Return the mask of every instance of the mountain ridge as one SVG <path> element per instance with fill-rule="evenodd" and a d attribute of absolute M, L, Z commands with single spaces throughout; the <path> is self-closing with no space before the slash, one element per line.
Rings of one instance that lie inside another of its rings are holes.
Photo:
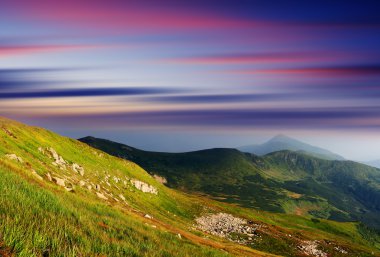
<path fill-rule="evenodd" d="M 76 140 L 61 136 L 45 129 L 29 126 L 0 118 L 0 254 L 7 256 L 133 256 L 140 257 L 149 256 L 219 257 L 226 256 L 313 256 L 313 250 L 318 248 L 318 253 L 328 256 L 341 256 L 342 252 L 355 256 L 377 256 L 380 251 L 380 235 L 359 222 L 339 222 L 294 215 L 263 212 L 215 201 L 196 194 L 187 194 L 168 188 L 138 165 L 133 162 L 115 157 Z M 226 158 L 225 162 L 234 167 L 229 156 L 231 151 L 221 149 L 211 153 L 222 153 Z M 242 154 L 234 149 L 233 154 L 244 159 L 252 155 Z M 205 152 L 193 157 L 196 162 Z M 213 164 L 219 163 L 216 155 Z M 207 162 L 198 165 L 206 167 Z M 255 157 L 259 162 L 261 157 Z"/>
<path fill-rule="evenodd" d="M 132 160 L 140 165 L 152 174 L 157 174 L 166 178 L 169 186 L 192 192 L 202 192 L 224 201 L 239 204 L 243 206 L 270 211 L 290 213 L 301 213 L 308 215 L 346 221 L 358 219 L 380 228 L 380 220 L 374 217 L 380 212 L 380 201 L 375 200 L 380 197 L 380 170 L 352 161 L 327 160 L 314 157 L 308 154 L 286 150 L 274 152 L 261 156 L 241 152 L 235 149 L 212 149 L 183 153 L 170 153 L 148 152 L 127 146 L 125 151 L 123 145 L 107 140 L 91 138 L 91 140 L 79 139 L 85 143 L 119 157 Z M 370 200 L 366 198 L 366 194 L 371 195 Z M 351 207 L 357 205 L 357 209 Z M 345 202 L 340 201 L 347 198 Z"/>

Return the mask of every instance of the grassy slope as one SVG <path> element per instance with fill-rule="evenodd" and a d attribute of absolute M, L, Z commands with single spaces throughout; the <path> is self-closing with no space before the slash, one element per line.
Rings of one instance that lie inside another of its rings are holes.
<path fill-rule="evenodd" d="M 360 220 L 373 227 L 380 228 L 380 170 L 364 165 L 348 161 L 331 161 L 319 159 L 299 152 L 283 151 L 277 152 L 261 157 L 242 153 L 234 149 L 213 149 L 179 154 L 150 152 L 143 151 L 120 144 L 105 140 L 88 137 L 81 140 L 96 148 L 101 149 L 113 155 L 134 161 L 151 173 L 156 173 L 167 178 L 169 186 L 190 191 L 203 192 L 223 201 L 234 203 L 247 207 L 270 211 L 292 213 L 300 215 L 344 221 Z"/>
<path fill-rule="evenodd" d="M 188 228 L 192 221 L 193 216 L 201 211 L 199 206 L 190 198 L 167 189 L 158 183 L 143 170 L 135 164 L 106 155 L 101 156 L 99 152 L 75 140 L 62 137 L 40 128 L 28 127 L 12 121 L 0 119 L 0 191 L 2 195 L 0 199 L 0 234 L 5 245 L 19 256 L 40 256 L 45 252 L 50 252 L 52 256 L 186 256 L 220 256 L 227 255 L 216 248 L 225 248 L 233 253 L 239 253 L 239 246 L 227 246 L 222 243 L 205 242 L 201 243 L 203 239 L 189 236 L 189 241 L 184 230 L 184 239 L 179 239 L 176 233 Z M 158 188 L 159 192 L 158 196 L 141 192 L 132 188 L 122 190 L 129 205 L 120 204 L 113 201 L 106 202 L 97 198 L 95 194 L 77 186 L 74 194 L 45 180 L 41 181 L 32 175 L 30 168 L 36 170 L 39 175 L 45 178 L 47 172 L 63 175 L 64 171 L 60 170 L 51 164 L 52 160 L 36 150 L 40 147 L 53 147 L 66 160 L 80 164 L 86 169 L 84 178 L 77 174 L 71 174 L 72 179 L 88 179 L 100 184 L 101 179 L 95 176 L 105 171 L 113 175 L 126 176 L 144 181 Z M 3 157 L 10 153 L 23 157 L 24 164 Z M 155 217 L 153 221 L 142 217 L 146 212 Z M 152 229 L 151 223 L 158 227 Z M 10 131 L 16 138 L 9 136 Z"/>
<path fill-rule="evenodd" d="M 299 240 L 325 239 L 335 242 L 357 256 L 371 256 L 372 251 L 376 252 L 378 247 L 374 234 L 354 223 L 342 223 L 320 220 L 314 222 L 307 218 L 258 212 L 193 196 L 183 194 L 167 188 L 158 183 L 142 169 L 133 163 L 110 156 L 72 139 L 62 137 L 42 129 L 23 125 L 0 117 L 0 253 L 21 256 L 226 256 L 230 255 L 243 256 L 265 256 L 264 252 L 259 252 L 253 249 L 289 256 L 299 255 L 296 246 Z M 261 232 L 263 239 L 253 246 L 254 249 L 232 243 L 192 229 L 194 218 L 204 213 L 226 211 L 258 222 L 264 222 L 268 228 Z M 60 170 L 51 164 L 52 159 L 38 151 L 38 147 L 53 147 L 66 161 L 81 164 L 85 170 L 84 177 L 69 170 Z M 148 183 L 158 188 L 158 195 L 142 193 L 130 186 L 123 187 L 110 179 L 108 187 L 103 181 L 106 174 L 113 176 L 135 178 Z M 96 197 L 94 190 L 90 191 L 78 185 L 79 180 L 97 183 L 114 195 L 123 194 L 128 204 L 111 200 L 105 201 Z M 75 186 L 75 192 L 69 192 L 47 180 L 45 176 L 47 172 L 61 176 L 67 176 Z M 15 154 L 23 159 L 23 163 L 5 158 L 5 154 Z M 32 168 L 45 179 L 41 180 L 32 174 Z M 154 219 L 143 218 L 145 213 L 152 215 Z M 332 250 L 326 242 L 327 251 Z M 182 240 L 177 236 L 178 232 L 182 235 Z M 294 237 L 288 238 L 289 233 Z"/>

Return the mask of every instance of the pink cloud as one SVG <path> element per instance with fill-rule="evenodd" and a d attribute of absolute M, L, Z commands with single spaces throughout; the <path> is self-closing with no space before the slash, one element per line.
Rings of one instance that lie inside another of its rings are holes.
<path fill-rule="evenodd" d="M 53 1 L 35 0 L 37 1 L 25 1 L 17 6 L 10 5 L 10 10 L 15 11 L 20 18 L 41 22 L 51 22 L 71 26 L 94 29 L 121 30 L 133 30 L 137 32 L 140 30 L 157 30 L 161 31 L 166 30 L 173 30 L 194 29 L 198 30 L 207 29 L 248 28 L 260 25 L 260 23 L 247 19 L 234 19 L 221 15 L 190 10 L 183 8 L 168 8 L 163 5 L 155 5 L 151 7 L 153 4 L 132 3 L 131 1 L 125 1 L 121 3 L 111 4 L 107 4 L 101 1 L 77 1 L 69 0 L 61 2 Z"/>
<path fill-rule="evenodd" d="M 243 64 L 251 64 L 274 63 L 284 63 L 307 62 L 311 62 L 325 60 L 323 61 L 336 59 L 336 56 L 332 55 L 324 55 L 313 53 L 262 53 L 264 54 L 258 53 L 260 54 L 240 54 L 224 55 L 204 56 L 172 58 L 167 60 L 169 62 L 184 64 L 213 64 L 220 65 Z"/>
<path fill-rule="evenodd" d="M 0 46 L 0 58 L 2 57 L 6 57 L 18 55 L 25 55 L 39 53 L 43 53 L 56 52 L 67 51 L 78 50 L 96 48 L 101 46 L 89 45 L 23 45 L 21 46 Z"/>

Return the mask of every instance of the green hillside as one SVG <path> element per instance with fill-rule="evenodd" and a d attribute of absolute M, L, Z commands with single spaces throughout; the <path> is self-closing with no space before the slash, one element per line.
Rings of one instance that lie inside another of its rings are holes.
<path fill-rule="evenodd" d="M 233 203 L 246 207 L 269 211 L 289 213 L 305 216 L 343 221 L 361 221 L 374 228 L 380 228 L 380 170 L 361 164 L 349 161 L 333 161 L 320 159 L 300 152 L 282 151 L 272 153 L 261 157 L 240 152 L 234 149 L 213 149 L 184 153 L 161 153 L 144 151 L 106 140 L 87 137 L 80 140 L 96 148 L 101 149 L 110 154 L 136 162 L 152 174 L 157 174 L 166 178 L 168 186 L 181 189 L 186 191 L 203 193 L 222 201 Z"/>
<path fill-rule="evenodd" d="M 378 256 L 380 248 L 380 236 L 373 231 L 358 223 L 352 222 L 344 223 L 299 216 L 261 212 L 178 192 L 163 185 L 134 163 L 111 156 L 73 139 L 63 137 L 41 128 L 27 126 L 4 118 L 0 119 L 0 256 L 7 256 L 267 256 L 279 255 L 286 256 Z M 230 227 L 224 231 L 225 221 L 231 220 Z M 199 168 L 208 163 L 199 163 Z"/>

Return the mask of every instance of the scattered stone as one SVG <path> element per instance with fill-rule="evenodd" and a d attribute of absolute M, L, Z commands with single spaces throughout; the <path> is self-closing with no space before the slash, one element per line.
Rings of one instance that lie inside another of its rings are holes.
<path fill-rule="evenodd" d="M 108 200 L 108 198 L 103 194 L 99 192 L 96 192 L 97 197 L 99 197 L 99 198 L 104 200 Z"/>
<path fill-rule="evenodd" d="M 95 187 L 96 190 L 99 191 L 100 191 L 101 187 L 98 183 Z"/>
<path fill-rule="evenodd" d="M 38 174 L 36 174 L 38 173 L 34 170 L 32 170 L 32 174 L 38 179 L 42 181 L 44 179 Z"/>
<path fill-rule="evenodd" d="M 346 250 L 339 246 L 335 246 L 334 249 L 336 251 L 342 254 L 348 254 L 348 252 Z"/>
<path fill-rule="evenodd" d="M 74 192 L 74 188 L 70 187 L 65 187 L 66 191 L 70 192 Z"/>
<path fill-rule="evenodd" d="M 118 195 L 121 200 L 125 201 L 126 200 L 124 196 L 121 194 Z"/>
<path fill-rule="evenodd" d="M 52 177 L 53 182 L 54 182 L 58 185 L 64 187 L 65 187 L 65 180 L 61 178 L 56 177 Z"/>
<path fill-rule="evenodd" d="M 157 195 L 158 194 L 158 190 L 154 187 L 144 182 L 137 180 L 131 180 L 132 185 L 139 190 L 145 193 L 149 193 Z"/>
<path fill-rule="evenodd" d="M 88 185 L 87 188 L 90 192 L 92 190 L 92 186 L 90 185 Z"/>
<path fill-rule="evenodd" d="M 23 159 L 20 157 L 19 157 L 15 154 L 6 154 L 5 157 L 11 160 L 13 160 L 17 161 L 21 163 L 23 163 Z"/>
<path fill-rule="evenodd" d="M 46 174 L 47 179 L 51 182 L 52 180 L 51 174 L 49 173 Z"/>
<path fill-rule="evenodd" d="M 323 252 L 322 250 L 318 249 L 319 246 L 318 241 L 314 240 L 315 241 L 303 241 L 302 244 L 297 247 L 302 253 L 308 256 L 322 257 L 326 257 L 328 256 L 327 253 Z"/>
<path fill-rule="evenodd" d="M 153 177 L 156 181 L 162 184 L 166 184 L 167 183 L 167 179 L 164 177 L 154 174 Z"/>
<path fill-rule="evenodd" d="M 178 233 L 177 235 L 179 239 L 183 239 L 182 238 L 181 234 Z"/>
<path fill-rule="evenodd" d="M 74 172 L 81 174 L 79 175 L 84 176 L 84 168 L 79 165 L 75 163 L 73 163 L 72 166 L 73 171 L 76 171 Z"/>
<path fill-rule="evenodd" d="M 85 181 L 81 180 L 80 179 L 79 184 L 81 187 L 85 186 L 86 182 L 85 184 Z"/>
<path fill-rule="evenodd" d="M 149 219 L 153 219 L 153 217 L 148 214 L 145 214 L 144 217 Z"/>

